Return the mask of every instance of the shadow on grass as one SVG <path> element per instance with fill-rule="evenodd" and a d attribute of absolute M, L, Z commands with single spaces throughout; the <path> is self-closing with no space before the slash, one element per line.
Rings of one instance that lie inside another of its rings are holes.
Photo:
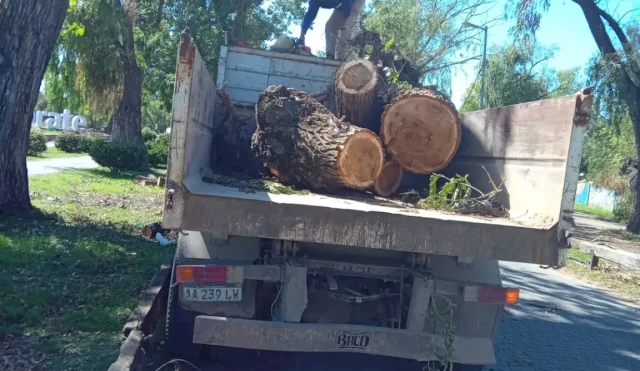
<path fill-rule="evenodd" d="M 82 368 L 82 364 L 94 366 L 93 360 L 101 358 L 100 354 L 107 352 L 109 356 L 104 358 L 113 361 L 112 352 L 117 352 L 120 330 L 144 287 L 169 252 L 166 248 L 113 226 L 79 222 L 69 223 L 56 214 L 35 210 L 25 215 L 4 217 L 0 221 L 0 261 L 2 265 L 0 272 L 0 335 L 8 332 L 19 334 L 26 332 L 44 334 L 43 350 L 55 360 L 50 369 L 56 370 Z M 88 344 L 103 344 L 107 342 L 112 345 L 106 351 L 104 346 L 92 347 Z"/>

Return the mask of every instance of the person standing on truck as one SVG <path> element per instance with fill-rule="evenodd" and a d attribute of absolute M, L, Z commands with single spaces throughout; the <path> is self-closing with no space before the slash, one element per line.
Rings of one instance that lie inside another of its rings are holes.
<path fill-rule="evenodd" d="M 328 59 L 341 59 L 345 57 L 347 49 L 347 43 L 350 38 L 354 27 L 360 16 L 365 0 L 310 0 L 308 9 L 304 17 L 301 28 L 300 42 L 304 45 L 305 36 L 308 30 L 315 19 L 320 8 L 330 9 L 334 9 L 332 14 L 325 26 L 326 48 L 326 54 Z"/>

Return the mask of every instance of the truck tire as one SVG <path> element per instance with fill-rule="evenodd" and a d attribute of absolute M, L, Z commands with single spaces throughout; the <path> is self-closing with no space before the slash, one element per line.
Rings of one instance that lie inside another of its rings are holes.
<path fill-rule="evenodd" d="M 174 262 L 168 295 L 165 334 L 166 339 L 165 346 L 165 352 L 167 356 L 191 359 L 198 359 L 202 350 L 202 344 L 193 344 L 193 340 L 194 323 L 197 313 L 181 309 L 178 304 L 178 286 L 175 282 L 175 259 Z"/>

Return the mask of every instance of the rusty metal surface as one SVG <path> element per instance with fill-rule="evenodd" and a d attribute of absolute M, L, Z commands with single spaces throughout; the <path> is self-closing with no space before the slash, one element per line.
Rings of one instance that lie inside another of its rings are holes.
<path fill-rule="evenodd" d="M 293 203 L 273 202 L 268 199 L 253 199 L 199 195 L 185 192 L 185 214 L 181 224 L 185 229 L 208 231 L 218 234 L 241 235 L 348 246 L 356 246 L 377 249 L 385 249 L 432 254 L 475 257 L 481 259 L 493 259 L 554 265 L 558 258 L 559 245 L 554 229 L 538 229 L 524 226 L 508 221 L 485 220 L 444 214 L 433 213 L 431 218 L 420 216 L 410 212 L 396 212 L 385 210 L 372 211 Z M 297 196 L 303 199 L 307 196 Z"/>

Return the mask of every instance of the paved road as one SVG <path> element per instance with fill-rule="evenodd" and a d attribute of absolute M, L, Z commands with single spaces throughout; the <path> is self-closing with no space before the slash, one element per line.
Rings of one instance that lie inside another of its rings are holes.
<path fill-rule="evenodd" d="M 55 173 L 68 170 L 89 169 L 99 168 L 99 165 L 92 160 L 90 156 L 84 156 L 80 157 L 58 158 L 46 160 L 32 161 L 27 161 L 28 174 L 29 176 L 36 175 L 41 175 Z"/>
<path fill-rule="evenodd" d="M 491 371 L 640 371 L 640 307 L 632 305 L 619 299 L 609 292 L 596 288 L 578 280 L 567 277 L 551 268 L 545 270 L 535 265 L 512 263 L 501 263 L 504 285 L 521 288 L 521 299 L 518 305 L 508 307 L 502 318 L 500 332 L 495 344 L 497 364 L 485 369 Z M 284 353 L 273 356 L 253 356 L 244 352 L 230 363 L 221 365 L 199 364 L 203 371 L 224 370 L 261 370 L 322 371 L 326 370 L 371 371 L 422 371 L 422 367 L 410 362 L 403 362 L 387 358 L 344 354 L 333 354 L 329 357 L 321 354 L 298 354 Z M 147 369 L 155 370 L 158 364 L 153 367 Z"/>
<path fill-rule="evenodd" d="M 520 287 L 521 291 L 520 303 L 507 309 L 501 323 L 500 334 L 496 342 L 497 365 L 488 370 L 503 371 L 577 371 L 640 370 L 640 307 L 625 302 L 608 292 L 549 269 L 543 269 L 534 265 L 511 263 L 501 263 L 504 285 Z"/>

